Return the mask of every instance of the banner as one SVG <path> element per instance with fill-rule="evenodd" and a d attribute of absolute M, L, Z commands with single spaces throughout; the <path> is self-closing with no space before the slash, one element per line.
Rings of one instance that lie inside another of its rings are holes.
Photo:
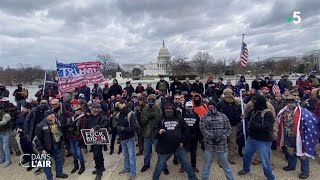
<path fill-rule="evenodd" d="M 56 62 L 57 67 L 57 75 L 59 80 L 58 83 L 61 92 L 64 92 L 71 91 L 75 88 L 78 88 L 90 83 L 99 83 L 103 82 L 105 78 L 104 77 L 100 71 L 101 62 L 89 62 L 75 63 L 65 64 Z"/>
<path fill-rule="evenodd" d="M 82 135 L 85 145 L 105 144 L 110 144 L 110 141 L 108 132 L 106 128 L 102 128 L 92 133 L 91 134 L 91 129 L 82 129 L 81 131 Z"/>

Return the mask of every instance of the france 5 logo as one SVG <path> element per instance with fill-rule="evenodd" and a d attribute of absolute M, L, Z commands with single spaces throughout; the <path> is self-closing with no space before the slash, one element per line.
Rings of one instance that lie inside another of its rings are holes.
<path fill-rule="evenodd" d="M 300 11 L 294 11 L 293 14 L 292 18 L 290 15 L 287 20 L 289 21 L 287 22 L 293 22 L 295 24 L 299 24 L 301 21 Z"/>

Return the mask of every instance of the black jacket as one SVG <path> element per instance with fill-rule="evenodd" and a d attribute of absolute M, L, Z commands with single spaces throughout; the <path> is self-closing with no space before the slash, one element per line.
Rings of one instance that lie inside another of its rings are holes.
<path fill-rule="evenodd" d="M 183 120 L 181 116 L 178 116 L 171 119 L 164 117 L 164 119 L 160 121 L 155 131 L 158 141 L 156 145 L 156 152 L 160 154 L 166 154 L 175 153 L 178 148 L 179 148 L 181 142 L 185 147 L 189 142 L 189 136 L 190 138 L 189 129 L 187 123 Z M 165 129 L 165 131 L 163 134 L 159 134 L 159 129 Z"/>
<path fill-rule="evenodd" d="M 261 79 L 261 82 L 259 82 L 256 80 L 252 81 L 252 86 L 250 87 L 256 90 L 260 90 L 262 87 L 266 86 L 266 85 L 265 81 Z"/>
<path fill-rule="evenodd" d="M 188 83 L 184 82 L 182 88 L 182 90 L 188 92 L 189 95 L 191 95 L 192 91 L 192 84 L 190 83 L 186 84 Z"/>
<path fill-rule="evenodd" d="M 92 129 L 97 130 L 101 128 L 105 128 L 109 127 L 109 118 L 106 116 L 105 116 L 103 111 L 102 111 L 100 112 L 99 112 L 95 117 L 92 113 L 89 117 L 87 121 L 88 125 L 87 126 L 89 129 L 94 128 Z"/>
<path fill-rule="evenodd" d="M 37 138 L 36 142 L 36 146 L 37 150 L 41 153 L 43 149 L 44 150 L 48 152 L 52 150 L 52 145 L 56 142 L 53 142 L 53 139 L 49 125 L 49 123 L 47 119 L 45 119 L 42 121 L 37 125 L 36 126 L 35 134 Z M 57 120 L 56 119 L 55 123 L 60 131 L 61 131 L 61 125 L 59 121 Z M 61 146 L 61 141 L 59 143 Z"/>
<path fill-rule="evenodd" d="M 29 113 L 26 118 L 26 120 L 24 124 L 24 135 L 26 136 L 27 140 L 31 142 L 33 139 L 35 135 L 35 129 L 36 125 L 40 123 L 44 118 L 44 112 L 49 109 L 49 106 L 42 107 L 44 108 L 42 110 L 41 106 L 42 105 L 36 107 L 36 108 L 29 112 Z"/>
<path fill-rule="evenodd" d="M 229 103 L 227 103 L 224 99 L 217 104 L 217 110 L 225 114 L 228 118 L 230 122 L 231 126 L 237 126 L 238 124 L 241 120 L 241 106 L 234 101 L 235 102 Z"/>
<path fill-rule="evenodd" d="M 135 91 L 133 87 L 132 86 L 131 84 L 130 87 L 125 87 L 124 90 L 126 90 L 129 97 L 130 95 L 130 98 Z"/>
<path fill-rule="evenodd" d="M 200 118 L 197 114 L 192 111 L 190 114 L 188 111 L 189 110 L 184 110 L 182 114 L 183 120 L 187 123 L 190 135 L 189 137 L 191 142 L 192 140 L 193 142 L 198 140 L 200 136 L 201 132 L 200 133 L 199 121 L 200 123 Z"/>
<path fill-rule="evenodd" d="M 172 96 L 173 96 L 178 93 L 181 93 L 182 91 L 182 83 L 179 81 L 175 81 L 171 83 L 170 86 L 170 91 L 172 92 Z"/>
<path fill-rule="evenodd" d="M 271 111 L 268 111 L 263 114 L 265 115 L 261 115 L 263 111 L 258 111 L 252 110 L 249 114 L 246 119 L 247 122 L 248 120 L 248 135 L 253 139 L 254 139 L 262 141 L 273 141 L 273 127 L 275 120 L 275 119 Z"/>
<path fill-rule="evenodd" d="M 138 125 L 137 124 L 137 119 L 134 113 L 131 113 L 129 121 L 127 118 L 128 118 L 128 113 L 132 112 L 127 106 L 124 110 L 120 111 L 119 117 L 117 118 L 117 122 L 118 126 L 124 127 L 124 130 L 122 131 L 118 131 L 118 133 L 120 140 L 126 140 L 131 138 L 135 136 L 135 131 Z M 130 125 L 129 123 L 130 121 Z"/>
<path fill-rule="evenodd" d="M 111 86 L 110 89 L 109 94 L 111 98 L 112 95 L 116 96 L 118 94 L 122 95 L 122 87 L 120 85 L 116 84 L 115 84 Z"/>
<path fill-rule="evenodd" d="M 204 87 L 202 82 L 196 83 L 195 81 L 192 86 L 192 91 L 194 91 L 199 94 L 203 94 L 204 90 Z"/>

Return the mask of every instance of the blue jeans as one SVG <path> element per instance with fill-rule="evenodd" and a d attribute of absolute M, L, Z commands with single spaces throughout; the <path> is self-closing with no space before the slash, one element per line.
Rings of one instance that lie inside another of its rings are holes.
<path fill-rule="evenodd" d="M 11 162 L 10 155 L 9 141 L 10 133 L 9 131 L 4 131 L 6 132 L 0 132 L 0 156 L 1 154 L 0 158 L 0 162 Z"/>
<path fill-rule="evenodd" d="M 271 149 L 272 141 L 262 141 L 253 139 L 250 137 L 248 137 L 245 148 L 245 150 L 243 158 L 243 170 L 246 172 L 250 172 L 250 168 L 252 159 L 252 157 L 256 151 L 258 152 L 263 168 L 264 175 L 266 176 L 268 180 L 273 180 L 276 178 L 275 177 L 272 173 L 272 168 L 270 164 L 270 153 Z"/>
<path fill-rule="evenodd" d="M 46 153 L 49 153 L 51 158 L 54 158 L 55 162 L 55 164 L 56 176 L 64 174 L 63 173 L 63 162 L 62 151 L 61 146 L 63 145 L 58 144 L 54 144 L 51 151 Z M 46 176 L 47 180 L 51 180 L 53 179 L 52 170 L 51 172 L 51 167 L 45 167 L 43 168 Z"/>
<path fill-rule="evenodd" d="M 129 139 L 124 141 L 121 141 L 122 151 L 123 149 L 124 161 L 124 170 L 127 172 L 129 172 L 130 176 L 136 176 L 136 165 L 135 148 L 135 137 L 133 137 Z"/>
<path fill-rule="evenodd" d="M 21 110 L 21 106 L 24 106 L 26 102 L 26 99 L 21 99 L 23 100 L 16 101 L 18 110 L 20 111 Z"/>
<path fill-rule="evenodd" d="M 297 159 L 298 158 L 295 153 L 296 149 L 296 137 L 285 137 L 285 141 L 288 148 L 289 150 L 289 148 L 293 149 L 294 152 L 292 152 L 288 151 L 288 166 L 292 169 L 296 169 Z M 303 158 L 299 157 L 301 164 L 301 173 L 304 175 L 309 176 L 309 159 L 306 157 Z"/>
<path fill-rule="evenodd" d="M 78 140 L 69 140 L 70 144 L 70 147 L 74 160 L 77 161 L 79 160 L 82 164 L 84 162 L 84 158 L 82 153 L 81 150 L 80 141 Z"/>
<path fill-rule="evenodd" d="M 190 180 L 195 180 L 197 179 L 194 171 L 188 159 L 188 157 L 187 153 L 183 147 L 179 147 L 175 153 L 165 154 L 158 154 L 158 158 L 157 162 L 153 175 L 153 180 L 158 180 L 160 176 L 162 171 L 166 165 L 167 160 L 172 156 L 175 155 L 183 167 L 186 171 Z"/>
<path fill-rule="evenodd" d="M 150 167 L 150 163 L 152 150 L 152 145 L 156 146 L 157 142 L 157 139 L 155 138 L 144 138 L 144 166 L 146 166 Z M 167 169 L 167 165 L 165 163 L 164 169 Z"/>
<path fill-rule="evenodd" d="M 203 166 L 202 171 L 202 180 L 208 180 L 210 175 L 210 170 L 212 162 L 215 157 L 217 157 L 223 169 L 227 180 L 234 180 L 233 174 L 228 161 L 228 152 L 217 152 L 209 151 L 205 150 Z"/>

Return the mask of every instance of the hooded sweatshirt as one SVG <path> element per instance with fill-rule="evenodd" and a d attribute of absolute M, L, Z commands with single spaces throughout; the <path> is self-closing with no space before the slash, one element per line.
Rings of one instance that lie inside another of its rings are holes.
<path fill-rule="evenodd" d="M 185 109 L 182 114 L 183 120 L 187 123 L 190 134 L 190 140 L 192 140 L 193 141 L 198 139 L 200 131 L 199 124 L 200 119 L 198 115 L 192 110 Z"/>
<path fill-rule="evenodd" d="M 156 152 L 160 154 L 166 154 L 175 153 L 178 148 L 179 148 L 181 142 L 185 145 L 188 144 L 189 132 L 188 126 L 185 121 L 180 117 L 182 116 L 173 116 L 175 117 L 171 118 L 164 117 L 164 119 L 160 121 L 155 131 L 158 141 L 156 145 Z M 166 131 L 162 134 L 159 134 L 160 129 L 164 129 Z"/>
<path fill-rule="evenodd" d="M 202 103 L 202 99 L 201 95 L 200 95 L 196 93 L 193 96 L 192 100 L 194 107 L 194 112 L 200 117 L 202 117 L 208 110 L 207 105 L 206 105 Z M 199 100 L 195 100 L 195 97 L 199 97 Z"/>
<path fill-rule="evenodd" d="M 248 134 L 252 139 L 256 139 L 262 141 L 272 141 L 273 139 L 273 128 L 275 120 L 275 118 L 273 114 L 267 107 L 267 102 L 265 97 L 261 95 L 257 95 L 254 99 L 255 101 L 253 110 L 249 113 L 249 116 L 245 120 L 249 122 L 248 129 Z"/>

